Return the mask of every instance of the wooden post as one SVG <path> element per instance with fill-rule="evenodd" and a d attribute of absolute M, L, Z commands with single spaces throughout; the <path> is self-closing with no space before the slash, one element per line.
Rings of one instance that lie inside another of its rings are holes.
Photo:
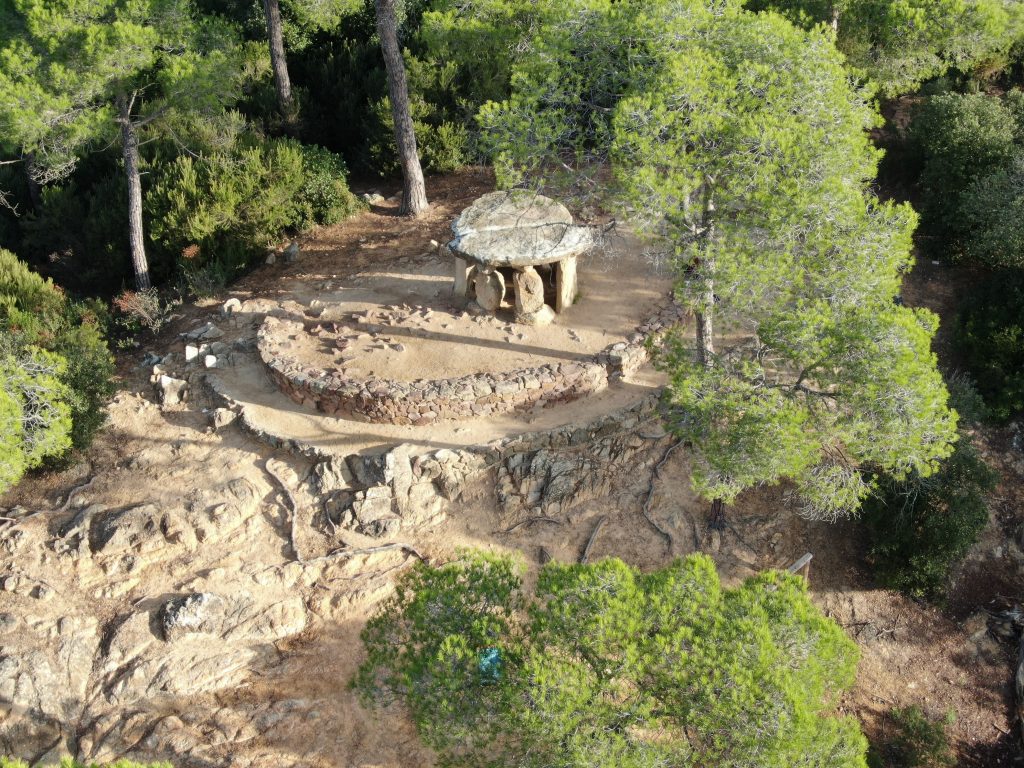
<path fill-rule="evenodd" d="M 792 574 L 802 571 L 803 576 L 809 583 L 809 569 L 810 563 L 813 558 L 813 553 L 806 553 L 790 566 L 788 567 L 787 571 Z"/>

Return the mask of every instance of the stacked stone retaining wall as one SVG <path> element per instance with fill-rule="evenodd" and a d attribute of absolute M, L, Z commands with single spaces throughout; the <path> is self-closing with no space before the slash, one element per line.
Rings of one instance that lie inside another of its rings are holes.
<path fill-rule="evenodd" d="M 588 360 L 549 364 L 506 372 L 484 372 L 455 378 L 406 382 L 379 378 L 355 379 L 341 371 L 333 373 L 311 368 L 288 353 L 289 339 L 307 331 L 301 322 L 268 316 L 259 329 L 257 343 L 260 356 L 278 387 L 295 402 L 334 416 L 359 418 L 374 423 L 423 426 L 439 421 L 462 420 L 571 401 L 602 390 L 608 385 L 609 378 L 631 374 L 648 359 L 645 341 L 681 319 L 682 313 L 676 304 L 668 304 L 645 323 L 629 339 L 611 345 Z"/>

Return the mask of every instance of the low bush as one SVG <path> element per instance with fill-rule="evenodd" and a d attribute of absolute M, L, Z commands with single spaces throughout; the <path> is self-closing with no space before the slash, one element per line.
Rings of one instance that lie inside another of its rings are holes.
<path fill-rule="evenodd" d="M 894 708 L 889 715 L 894 729 L 882 744 L 873 745 L 868 756 L 868 768 L 951 768 L 956 765 L 956 759 L 950 746 L 946 728 L 954 722 L 952 712 L 942 719 L 930 718 L 917 705 L 904 708 Z"/>
<path fill-rule="evenodd" d="M 87 446 L 105 418 L 104 404 L 113 392 L 114 363 L 104 338 L 105 312 L 98 302 L 75 302 L 68 300 L 61 290 L 29 269 L 9 251 L 0 250 L 0 334 L 3 338 L 3 352 L 8 363 L 30 364 L 42 373 L 60 382 L 60 388 L 48 383 L 46 389 L 49 398 L 67 408 L 70 419 L 69 440 L 50 440 L 51 449 L 44 452 L 47 457 L 59 456 L 70 445 L 79 448 Z M 8 377 L 8 418 L 10 413 L 12 387 L 25 386 Z M 18 396 L 23 409 L 32 407 L 22 396 Z M 32 459 L 25 467 L 39 463 Z"/>
<path fill-rule="evenodd" d="M 180 304 L 180 300 L 165 300 L 156 288 L 135 291 L 131 290 L 123 291 L 112 299 L 112 326 L 119 336 L 117 344 L 122 347 L 133 345 L 144 331 L 156 335 L 171 320 L 173 309 Z"/>
<path fill-rule="evenodd" d="M 1024 409 L 1024 274 L 1019 270 L 1003 270 L 993 274 L 963 295 L 955 328 L 954 339 L 965 365 L 976 381 L 978 390 L 986 402 L 993 418 L 1000 420 L 1007 420 Z"/>
<path fill-rule="evenodd" d="M 297 218 L 293 225 L 300 229 L 315 225 L 329 225 L 338 223 L 358 211 L 362 205 L 347 187 L 348 170 L 342 157 L 316 145 L 301 145 L 304 181 L 298 193 L 297 206 Z"/>
<path fill-rule="evenodd" d="M 1003 166 L 971 183 L 964 191 L 960 200 L 961 225 L 964 231 L 963 242 L 960 249 L 961 257 L 971 262 L 991 267 L 1024 268 L 1024 153 L 1018 153 Z"/>
<path fill-rule="evenodd" d="M 143 764 L 125 760 L 119 760 L 115 762 L 101 765 L 94 763 L 86 764 L 66 757 L 58 766 L 52 766 L 48 768 L 174 768 L 170 763 L 149 763 Z M 21 760 L 8 758 L 0 757 L 0 768 L 29 768 L 29 764 Z"/>
<path fill-rule="evenodd" d="M 1019 129 L 1015 117 L 1016 103 L 983 94 L 946 93 L 926 98 L 914 114 L 909 137 L 921 168 L 919 183 L 922 199 L 922 224 L 936 253 L 957 254 L 967 233 L 963 220 L 961 195 L 974 183 L 1007 166 L 1016 151 L 1015 141 Z"/>
<path fill-rule="evenodd" d="M 989 516 L 986 494 L 995 488 L 998 476 L 989 468 L 965 436 L 958 441 L 955 451 L 936 473 L 926 478 L 914 475 L 904 480 L 883 479 L 874 493 L 863 505 L 863 518 L 869 534 L 870 554 L 878 580 L 884 585 L 918 597 L 936 598 L 940 596 L 951 568 L 961 560 L 986 524 Z"/>
<path fill-rule="evenodd" d="M 247 144 L 230 153 L 221 153 L 198 159 L 183 155 L 164 166 L 146 197 L 145 204 L 150 238 L 164 258 L 172 260 L 188 283 L 202 291 L 230 280 L 261 256 L 267 246 L 279 240 L 284 232 L 316 224 L 336 223 L 359 207 L 346 185 L 344 160 L 318 147 L 305 146 L 289 138 Z"/>

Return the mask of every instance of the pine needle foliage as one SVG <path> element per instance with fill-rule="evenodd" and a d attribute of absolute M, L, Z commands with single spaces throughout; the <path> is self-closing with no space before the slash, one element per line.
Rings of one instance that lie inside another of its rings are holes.
<path fill-rule="evenodd" d="M 774 572 L 763 573 L 730 590 L 722 587 L 711 559 L 698 554 L 646 575 L 614 558 L 585 566 L 550 563 L 540 571 L 535 589 L 525 589 L 519 563 L 489 554 L 467 553 L 458 561 L 439 567 L 419 566 L 402 578 L 395 595 L 368 624 L 363 635 L 368 655 L 353 684 L 370 701 L 384 704 L 397 698 L 408 706 L 424 741 L 438 751 L 443 766 L 654 768 L 658 766 L 796 766 L 830 768 L 864 768 L 867 744 L 854 719 L 829 715 L 838 695 L 853 683 L 858 654 L 855 644 L 811 603 L 804 579 Z"/>

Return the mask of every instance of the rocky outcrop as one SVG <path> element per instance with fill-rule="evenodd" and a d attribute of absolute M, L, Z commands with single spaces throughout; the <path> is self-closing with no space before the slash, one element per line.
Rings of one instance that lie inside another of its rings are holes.
<path fill-rule="evenodd" d="M 660 424 L 657 396 L 651 396 L 630 407 L 583 425 L 568 425 L 551 430 L 514 436 L 485 445 L 456 450 L 446 449 L 417 454 L 408 446 L 402 445 L 382 454 L 348 456 L 344 465 L 335 458 L 320 462 L 311 475 L 312 489 L 328 493 L 324 511 L 334 525 L 375 537 L 396 535 L 403 525 L 426 527 L 438 523 L 469 488 L 484 487 L 494 493 L 503 513 L 513 515 L 526 511 L 548 515 L 560 514 L 573 505 L 609 493 L 618 473 L 634 463 L 638 454 L 663 450 L 670 439 Z"/>

